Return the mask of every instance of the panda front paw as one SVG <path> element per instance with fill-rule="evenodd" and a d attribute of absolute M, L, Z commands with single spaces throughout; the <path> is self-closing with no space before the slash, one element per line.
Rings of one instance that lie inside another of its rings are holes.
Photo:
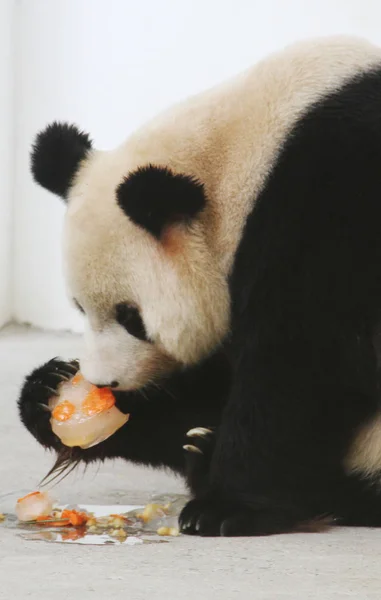
<path fill-rule="evenodd" d="M 253 504 L 249 506 L 242 503 L 239 499 L 235 501 L 233 497 L 227 498 L 223 493 L 215 491 L 207 493 L 188 502 L 183 509 L 179 518 L 180 529 L 183 534 L 214 537 L 221 536 L 229 537 L 266 536 L 296 532 L 306 532 L 313 533 L 325 530 L 331 526 L 333 520 L 326 517 L 314 517 L 300 507 L 286 508 Z"/>
<path fill-rule="evenodd" d="M 35 370 L 29 375 L 25 379 L 18 402 L 19 413 L 21 421 L 37 440 L 41 444 L 45 447 L 57 449 L 62 445 L 51 429 L 50 422 L 50 411 L 48 407 L 49 401 L 51 397 L 58 394 L 58 387 L 64 381 L 68 381 L 75 375 L 79 368 L 79 361 L 72 361 L 68 362 L 54 358 Z"/>
<path fill-rule="evenodd" d="M 187 485 L 193 494 L 200 494 L 207 486 L 211 460 L 214 448 L 215 436 L 214 428 L 197 427 L 188 431 L 186 435 L 186 443 L 183 447 L 185 451 L 185 474 Z"/>
<path fill-rule="evenodd" d="M 189 535 L 208 536 L 214 537 L 223 535 L 223 527 L 226 521 L 234 512 L 234 507 L 227 502 L 220 496 L 206 492 L 203 496 L 197 497 L 191 500 L 186 504 L 181 513 L 179 519 L 180 531 L 185 534 Z"/>

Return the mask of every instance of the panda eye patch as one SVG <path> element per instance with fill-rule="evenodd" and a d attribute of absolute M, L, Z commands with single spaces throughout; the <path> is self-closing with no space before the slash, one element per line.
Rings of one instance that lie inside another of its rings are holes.
<path fill-rule="evenodd" d="M 116 306 L 116 319 L 119 324 L 124 327 L 129 334 L 143 341 L 149 341 L 146 332 L 142 318 L 138 309 L 126 303 L 121 303 Z"/>

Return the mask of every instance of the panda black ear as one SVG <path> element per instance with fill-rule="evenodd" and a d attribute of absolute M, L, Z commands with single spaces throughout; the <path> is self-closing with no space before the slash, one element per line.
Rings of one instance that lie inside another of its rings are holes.
<path fill-rule="evenodd" d="M 150 165 L 140 168 L 128 175 L 117 188 L 116 193 L 118 205 L 134 223 L 144 228 L 158 239 L 169 224 L 191 221 L 204 207 L 206 202 L 204 187 L 199 181 L 187 175 L 175 174 L 168 168 Z"/>
<path fill-rule="evenodd" d="M 92 149 L 92 143 L 88 134 L 81 131 L 73 124 L 53 122 L 37 135 L 31 150 L 31 169 L 34 180 L 41 186 L 66 200 L 71 185 L 81 163 Z"/>

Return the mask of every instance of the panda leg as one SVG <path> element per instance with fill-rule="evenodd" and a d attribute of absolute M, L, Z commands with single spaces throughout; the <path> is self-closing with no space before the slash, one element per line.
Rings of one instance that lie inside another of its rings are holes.
<path fill-rule="evenodd" d="M 286 349 L 281 343 L 269 354 L 245 352 L 244 341 L 241 348 L 240 364 L 235 365 L 235 375 L 230 396 L 217 432 L 207 484 L 184 508 L 180 518 L 180 528 L 186 534 L 206 536 L 250 536 L 326 529 L 327 522 L 335 522 L 345 504 L 346 476 L 342 462 L 355 428 L 372 414 L 377 407 L 374 352 L 370 340 L 359 335 L 344 336 L 345 346 L 341 347 L 329 339 L 324 353 L 322 348 L 289 345 Z M 248 336 L 247 346 L 255 338 Z"/>

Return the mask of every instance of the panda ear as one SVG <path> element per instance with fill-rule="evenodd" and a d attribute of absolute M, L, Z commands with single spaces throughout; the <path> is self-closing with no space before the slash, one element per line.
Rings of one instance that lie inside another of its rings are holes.
<path fill-rule="evenodd" d="M 88 134 L 81 131 L 73 124 L 53 122 L 37 135 L 31 150 L 31 169 L 34 180 L 44 188 L 66 200 L 70 187 L 82 161 L 86 158 L 92 148 L 92 143 Z"/>
<path fill-rule="evenodd" d="M 203 185 L 197 180 L 187 175 L 175 174 L 168 168 L 149 165 L 138 169 L 127 176 L 117 188 L 116 193 L 118 205 L 134 223 L 144 228 L 157 238 L 160 238 L 167 226 L 171 224 L 191 221 L 204 208 L 206 201 Z"/>

